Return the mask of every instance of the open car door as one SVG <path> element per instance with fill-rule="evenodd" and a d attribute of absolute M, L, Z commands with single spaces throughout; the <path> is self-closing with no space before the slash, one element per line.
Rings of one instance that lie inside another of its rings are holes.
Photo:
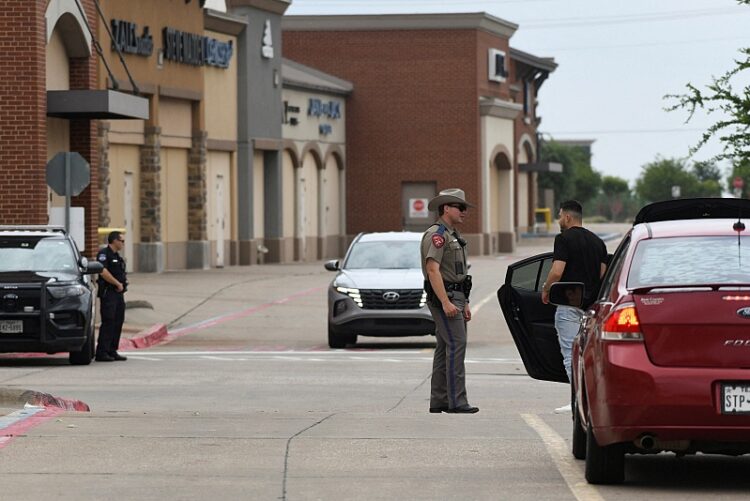
<path fill-rule="evenodd" d="M 564 367 L 554 323 L 555 305 L 543 304 L 541 300 L 542 285 L 547 276 L 552 265 L 553 253 L 544 253 L 520 261 L 509 266 L 504 284 L 497 292 L 499 302 L 505 319 L 528 374 L 535 379 L 567 383 L 568 379 Z"/>

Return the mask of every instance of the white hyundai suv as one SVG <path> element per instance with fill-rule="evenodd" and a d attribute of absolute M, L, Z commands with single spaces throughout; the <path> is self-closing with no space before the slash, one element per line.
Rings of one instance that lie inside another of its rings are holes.
<path fill-rule="evenodd" d="M 426 296 L 420 262 L 420 245 L 422 234 L 414 232 L 386 232 L 382 233 L 361 233 L 352 242 L 343 261 L 335 260 L 325 263 L 326 270 L 338 272 L 328 290 L 328 343 L 331 348 L 340 348 L 356 343 L 358 335 L 388 337 L 434 335 L 435 327 L 431 314 L 426 305 Z"/>

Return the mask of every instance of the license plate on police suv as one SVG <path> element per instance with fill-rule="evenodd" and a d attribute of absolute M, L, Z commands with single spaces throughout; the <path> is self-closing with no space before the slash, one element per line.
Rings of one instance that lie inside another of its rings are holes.
<path fill-rule="evenodd" d="M 750 413 L 750 383 L 745 384 L 733 383 L 722 383 L 722 413 L 729 414 Z"/>
<path fill-rule="evenodd" d="M 0 334 L 18 334 L 23 333 L 23 320 L 0 320 Z"/>

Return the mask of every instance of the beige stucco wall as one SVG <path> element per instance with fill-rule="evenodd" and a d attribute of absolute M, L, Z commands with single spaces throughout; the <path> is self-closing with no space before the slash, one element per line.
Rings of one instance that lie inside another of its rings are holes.
<path fill-rule="evenodd" d="M 145 120 L 109 120 L 110 128 L 108 138 L 110 143 L 137 145 L 145 145 L 144 136 Z"/>
<path fill-rule="evenodd" d="M 238 122 L 237 115 L 238 106 L 237 101 L 237 58 L 234 54 L 227 69 L 211 67 L 205 67 L 204 72 L 205 90 L 204 97 L 206 129 L 209 135 L 209 139 L 237 141 L 237 126 Z M 224 42 L 232 41 L 235 51 L 237 47 L 236 38 L 216 32 L 206 31 L 205 35 Z"/>
<path fill-rule="evenodd" d="M 289 151 L 284 151 L 282 156 L 283 210 L 283 238 L 289 238 L 294 237 L 295 231 L 295 207 L 296 209 L 295 198 L 296 193 L 295 184 L 295 170 L 293 160 Z"/>
<path fill-rule="evenodd" d="M 341 173 L 335 157 L 329 157 L 324 170 L 324 193 L 323 202 L 325 205 L 325 225 L 326 235 L 338 235 L 342 234 L 340 225 L 341 219 L 340 183 Z"/>
<path fill-rule="evenodd" d="M 508 159 L 512 166 L 513 160 L 512 155 L 514 140 L 513 120 L 486 116 L 481 118 L 482 158 L 482 166 L 485 171 L 484 180 L 485 178 L 483 211 L 485 231 L 493 231 L 512 232 L 514 228 L 513 210 L 514 206 L 513 170 L 498 170 L 493 163 L 492 153 L 498 145 L 506 145 Z"/>
<path fill-rule="evenodd" d="M 192 128 L 192 114 L 191 103 L 187 101 L 175 99 L 161 98 L 159 102 L 159 123 L 161 127 L 161 143 L 162 147 L 187 148 L 191 148 Z"/>
<path fill-rule="evenodd" d="M 188 198 L 187 179 L 187 172 L 188 154 L 187 150 L 171 148 L 162 148 L 160 153 L 162 169 L 161 174 L 162 191 L 161 204 L 161 218 L 163 242 L 186 242 L 188 238 L 188 217 L 187 202 Z"/>
<path fill-rule="evenodd" d="M 58 30 L 54 30 L 46 48 L 46 90 L 69 90 L 69 62 L 66 50 Z M 68 120 L 48 117 L 46 120 L 47 124 L 47 157 L 48 161 L 58 153 L 70 151 L 70 129 Z M 48 199 L 50 207 L 60 207 L 65 205 L 64 197 L 60 197 L 48 188 Z"/>
<path fill-rule="evenodd" d="M 295 114 L 289 114 L 288 118 L 295 117 L 300 122 L 295 127 L 288 123 L 282 125 L 282 134 L 284 138 L 302 141 L 319 141 L 327 143 L 345 143 L 345 121 L 346 115 L 345 98 L 322 93 L 304 92 L 288 89 L 284 89 L 282 93 L 283 100 L 288 102 L 290 106 L 300 107 L 300 112 Z M 308 116 L 309 98 L 316 98 L 324 102 L 333 101 L 340 103 L 341 118 L 333 119 L 324 116 L 318 117 Z M 319 133 L 320 124 L 329 124 L 332 128 L 332 133 L 324 136 Z"/>
<path fill-rule="evenodd" d="M 254 229 L 254 239 L 260 239 L 264 238 L 264 160 L 262 151 L 255 151 L 253 163 L 253 207 Z"/>
<path fill-rule="evenodd" d="M 110 145 L 109 153 L 110 169 L 110 181 L 107 193 L 109 204 L 110 227 L 125 227 L 125 202 L 124 197 L 125 175 L 126 171 L 133 174 L 133 192 L 131 221 L 133 221 L 133 234 L 127 236 L 134 242 L 140 242 L 140 226 L 138 222 L 140 218 L 140 206 L 138 188 L 140 181 L 140 151 L 137 146 L 129 145 Z"/>

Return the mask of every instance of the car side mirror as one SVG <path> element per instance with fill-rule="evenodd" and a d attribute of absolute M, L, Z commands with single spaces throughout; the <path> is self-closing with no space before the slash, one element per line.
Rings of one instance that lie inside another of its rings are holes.
<path fill-rule="evenodd" d="M 93 261 L 95 262 L 90 262 L 86 261 L 84 269 L 84 274 L 97 274 L 103 272 L 104 266 L 99 262 Z M 84 259 L 86 258 L 81 258 Z"/>
<path fill-rule="evenodd" d="M 324 265 L 325 269 L 329 271 L 338 271 L 339 269 L 339 260 L 330 260 L 332 261 L 327 261 Z"/>
<path fill-rule="evenodd" d="M 557 282 L 551 285 L 549 295 L 549 302 L 555 305 L 562 306 L 570 306 L 578 308 L 582 306 L 585 288 L 583 283 L 577 282 Z"/>

